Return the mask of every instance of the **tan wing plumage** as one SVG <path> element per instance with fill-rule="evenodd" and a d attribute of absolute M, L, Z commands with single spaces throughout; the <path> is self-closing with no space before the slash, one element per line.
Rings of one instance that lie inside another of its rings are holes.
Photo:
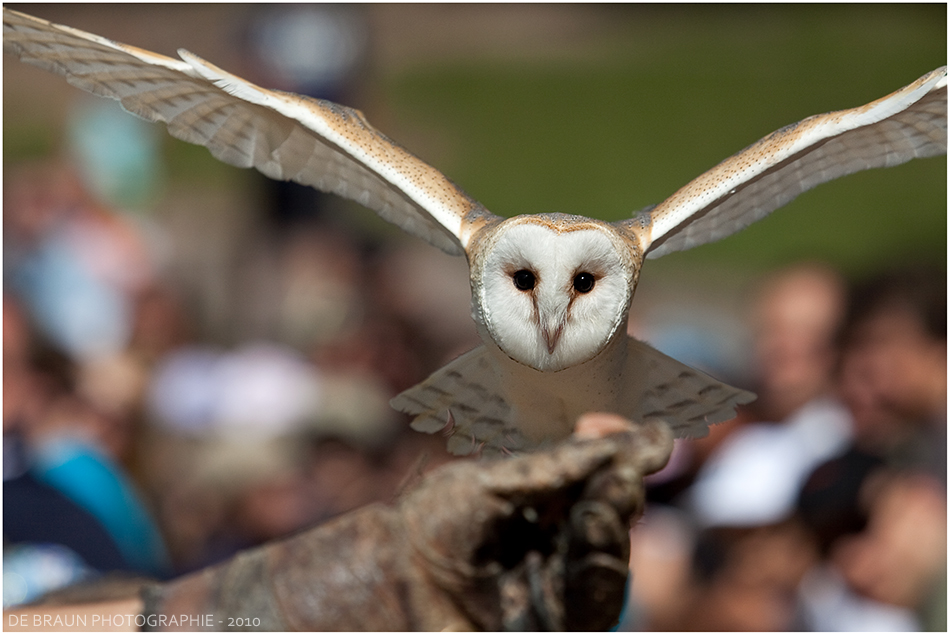
<path fill-rule="evenodd" d="M 670 426 L 677 438 L 701 438 L 708 435 L 710 425 L 735 418 L 737 406 L 751 402 L 756 398 L 753 393 L 725 384 L 702 372 L 686 365 L 633 338 L 629 338 L 628 367 L 625 372 L 640 374 L 649 378 L 644 390 L 635 400 L 635 411 L 628 415 L 636 421 L 662 420 Z"/>
<path fill-rule="evenodd" d="M 390 402 L 393 408 L 413 416 L 412 427 L 420 432 L 441 433 L 448 437 L 448 448 L 452 453 L 464 455 L 479 452 L 485 455 L 509 454 L 538 447 L 520 431 L 525 418 L 538 413 L 517 412 L 512 406 L 511 392 L 524 388 L 504 380 L 496 361 L 485 346 L 480 346 L 444 366 L 422 382 L 398 395 Z M 736 417 L 736 406 L 753 401 L 754 394 L 723 383 L 670 357 L 631 337 L 627 337 L 627 349 L 622 375 L 629 380 L 621 399 L 612 409 L 635 421 L 664 421 L 678 438 L 707 436 L 709 426 Z M 553 394 L 544 399 L 552 404 L 558 401 L 558 395 Z M 542 414 L 553 418 L 558 415 L 554 412 Z"/>
<path fill-rule="evenodd" d="M 361 112 L 331 102 L 263 89 L 216 67 L 185 51 L 179 52 L 184 62 L 118 43 L 75 29 L 55 24 L 3 8 L 4 50 L 26 62 L 64 76 L 73 86 L 120 101 L 125 109 L 148 120 L 165 122 L 172 136 L 207 147 L 215 157 L 234 166 L 255 168 L 271 178 L 293 181 L 355 200 L 401 228 L 451 254 L 461 256 L 475 231 L 497 219 L 438 171 L 406 151 L 370 125 Z"/>
<path fill-rule="evenodd" d="M 653 258 L 725 238 L 791 201 L 800 194 L 824 182 L 865 169 L 894 166 L 913 159 L 947 154 L 947 104 L 946 67 L 941 67 L 890 95 L 861 107 L 814 116 L 778 130 L 731 157 L 692 181 L 655 207 L 626 222 L 637 228 L 650 227 L 648 258 Z"/>
<path fill-rule="evenodd" d="M 412 427 L 421 432 L 433 433 L 442 432 L 446 437 L 449 451 L 460 456 L 480 452 L 488 456 L 527 449 L 532 446 L 521 434 L 513 411 L 505 397 L 506 387 L 501 384 L 495 363 L 484 346 L 478 346 L 438 370 L 421 383 L 405 391 L 391 400 L 390 404 L 395 409 L 413 416 Z"/>

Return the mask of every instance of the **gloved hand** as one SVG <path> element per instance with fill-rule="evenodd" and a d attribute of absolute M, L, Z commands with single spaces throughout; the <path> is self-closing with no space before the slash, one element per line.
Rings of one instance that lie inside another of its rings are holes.
<path fill-rule="evenodd" d="M 630 425 L 626 430 L 600 438 L 572 438 L 548 450 L 497 461 L 457 461 L 432 472 L 393 506 L 372 505 L 295 536 L 242 553 L 227 562 L 147 591 L 145 615 L 155 628 L 262 630 L 601 630 L 615 624 L 622 607 L 628 566 L 630 521 L 641 513 L 644 499 L 643 476 L 664 466 L 672 449 L 672 434 L 663 424 Z M 204 616 L 202 622 L 183 623 L 182 616 Z"/>

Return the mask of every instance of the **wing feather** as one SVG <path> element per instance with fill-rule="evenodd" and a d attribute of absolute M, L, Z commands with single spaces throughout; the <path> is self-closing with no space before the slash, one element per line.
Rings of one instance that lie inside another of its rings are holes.
<path fill-rule="evenodd" d="M 651 228 L 648 257 L 654 258 L 724 238 L 759 220 L 804 192 L 824 182 L 865 169 L 894 166 L 913 159 L 947 154 L 947 102 L 946 67 L 941 67 L 895 93 L 861 107 L 814 116 L 778 130 L 721 163 L 683 187 L 662 203 L 627 222 Z"/>
<path fill-rule="evenodd" d="M 27 62 L 66 77 L 70 84 L 98 95 L 117 99 L 127 111 L 149 120 L 165 122 L 171 135 L 188 142 L 206 146 L 216 158 L 239 167 L 253 167 L 273 179 L 293 181 L 355 200 L 406 231 L 453 255 L 462 255 L 472 236 L 485 225 L 501 221 L 438 171 L 414 156 L 371 126 L 359 111 L 325 101 L 262 88 L 224 71 L 186 51 L 179 51 L 180 61 L 4 8 L 4 50 Z"/>
<path fill-rule="evenodd" d="M 545 429 L 573 430 L 574 421 L 564 421 L 564 404 L 557 394 L 545 394 L 546 400 L 555 405 L 546 412 L 518 410 L 511 392 L 516 389 L 485 346 L 480 346 L 452 361 L 422 382 L 391 399 L 392 408 L 413 416 L 412 427 L 421 432 L 445 434 L 450 452 L 457 454 L 469 454 L 480 451 L 485 455 L 507 454 L 536 449 L 539 444 L 523 433 L 526 421 L 538 416 Z M 635 422 L 664 421 L 679 438 L 698 438 L 707 436 L 709 426 L 736 417 L 736 406 L 751 402 L 756 395 L 723 383 L 702 372 L 685 365 L 634 338 L 627 337 L 627 352 L 623 371 L 624 387 L 622 400 L 601 408 L 619 413 Z"/>

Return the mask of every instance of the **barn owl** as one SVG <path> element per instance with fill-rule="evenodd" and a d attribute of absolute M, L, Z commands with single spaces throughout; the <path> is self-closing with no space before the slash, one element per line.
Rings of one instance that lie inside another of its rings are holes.
<path fill-rule="evenodd" d="M 680 436 L 704 436 L 709 425 L 733 417 L 737 406 L 755 397 L 671 359 L 627 334 L 628 312 L 644 260 L 717 240 L 736 232 L 819 184 L 858 171 L 946 153 L 946 68 L 940 68 L 888 96 L 861 107 L 814 116 L 774 132 L 693 180 L 661 203 L 614 224 L 575 215 L 548 213 L 502 218 L 491 213 L 443 175 L 373 128 L 360 111 L 325 101 L 262 88 L 229 73 L 184 50 L 174 59 L 4 9 L 4 49 L 24 61 L 65 76 L 73 86 L 120 101 L 125 110 L 149 120 L 165 122 L 172 136 L 208 147 L 215 157 L 235 166 L 256 168 L 268 177 L 301 183 L 357 201 L 413 235 L 452 255 L 465 256 L 469 264 L 473 318 L 483 343 L 392 400 L 392 407 L 412 415 L 415 429 L 449 434 L 449 449 L 456 453 L 524 451 L 569 435 L 578 416 L 587 411 L 612 411 L 634 420 L 663 420 Z"/>

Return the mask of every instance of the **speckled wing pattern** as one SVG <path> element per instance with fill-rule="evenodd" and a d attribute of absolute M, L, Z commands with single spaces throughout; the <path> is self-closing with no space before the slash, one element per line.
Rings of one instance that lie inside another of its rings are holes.
<path fill-rule="evenodd" d="M 526 450 L 533 450 L 538 446 L 524 437 L 519 430 L 520 415 L 510 406 L 505 394 L 519 387 L 502 385 L 495 359 L 483 345 L 455 359 L 422 382 L 398 395 L 390 402 L 393 408 L 413 416 L 412 427 L 421 432 L 445 434 L 449 452 L 460 455 L 479 453 L 484 456 L 508 455 Z M 723 383 L 664 354 L 629 336 L 624 377 L 637 377 L 619 410 L 633 421 L 664 421 L 679 438 L 698 438 L 707 436 L 709 426 L 736 417 L 736 406 L 754 401 L 754 394 Z"/>
<path fill-rule="evenodd" d="M 239 167 L 253 167 L 273 179 L 293 181 L 355 200 L 410 233 L 451 254 L 461 256 L 473 232 L 496 218 L 439 172 L 393 142 L 370 125 L 360 111 L 326 101 L 264 89 L 220 69 L 181 49 L 177 60 L 3 8 L 3 49 L 27 62 L 66 77 L 70 84 L 96 94 L 117 99 L 127 111 L 151 121 L 165 122 L 171 135 L 188 142 L 206 146 L 216 158 Z"/>
<path fill-rule="evenodd" d="M 532 446 L 519 432 L 514 412 L 505 399 L 505 387 L 500 386 L 493 359 L 484 346 L 478 346 L 439 369 L 423 381 L 393 398 L 390 403 L 393 408 L 413 416 L 412 427 L 417 431 L 429 433 L 443 433 L 447 438 L 447 447 L 453 454 L 466 455 L 478 452 L 489 455 L 515 452 Z"/>
<path fill-rule="evenodd" d="M 689 183 L 660 204 L 628 222 L 638 227 L 650 227 L 650 246 L 646 257 L 653 258 L 725 238 L 791 201 L 800 194 L 824 182 L 865 169 L 898 165 L 912 159 L 947 154 L 947 86 L 946 67 L 941 67 L 896 92 L 861 107 L 813 116 L 778 130 L 729 158 Z"/>
<path fill-rule="evenodd" d="M 633 338 L 628 338 L 628 367 L 624 372 L 648 377 L 644 391 L 635 399 L 636 409 L 631 416 L 634 421 L 662 420 L 670 426 L 677 438 L 701 438 L 708 435 L 710 425 L 723 422 L 735 417 L 737 405 L 750 403 L 756 398 L 755 394 L 723 383 L 708 375 L 684 364 Z"/>

